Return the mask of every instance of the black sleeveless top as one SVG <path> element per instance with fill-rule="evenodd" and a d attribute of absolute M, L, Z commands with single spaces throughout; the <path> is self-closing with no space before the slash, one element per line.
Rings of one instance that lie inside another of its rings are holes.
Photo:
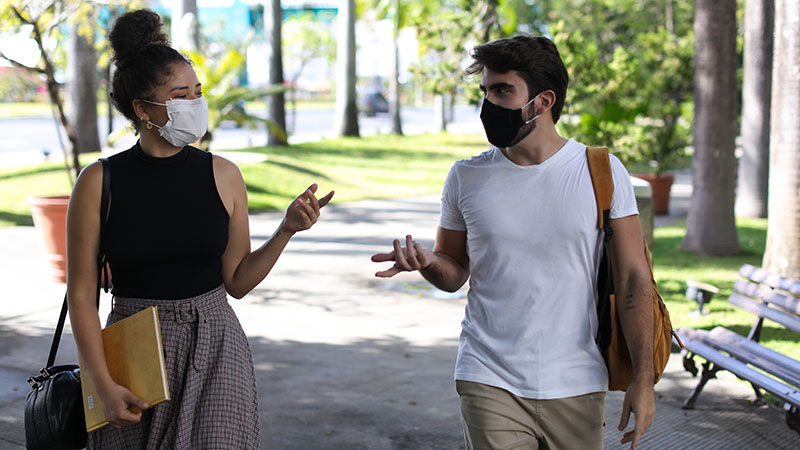
<path fill-rule="evenodd" d="M 221 257 L 227 246 L 229 217 L 217 190 L 210 153 L 188 146 L 175 155 L 167 158 L 156 158 L 143 153 L 138 142 L 133 148 L 110 157 L 111 200 L 105 240 L 105 248 L 111 270 L 114 295 L 150 299 L 180 299 L 196 296 L 216 288 L 223 283 Z"/>

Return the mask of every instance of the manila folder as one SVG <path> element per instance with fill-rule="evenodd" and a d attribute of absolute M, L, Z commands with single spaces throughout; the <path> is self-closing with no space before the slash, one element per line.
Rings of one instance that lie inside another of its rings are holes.
<path fill-rule="evenodd" d="M 170 399 L 164 355 L 162 347 L 157 307 L 152 306 L 111 325 L 102 330 L 102 334 L 105 357 L 110 375 L 116 383 L 125 387 L 137 396 L 145 400 L 151 407 Z M 82 357 L 78 356 L 81 369 L 81 382 L 87 431 L 91 432 L 108 424 L 103 411 L 103 405 L 88 370 L 84 369 L 85 365 Z"/>

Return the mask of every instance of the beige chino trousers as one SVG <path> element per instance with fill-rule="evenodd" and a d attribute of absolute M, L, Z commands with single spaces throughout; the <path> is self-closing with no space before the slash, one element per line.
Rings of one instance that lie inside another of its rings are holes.
<path fill-rule="evenodd" d="M 456 389 L 460 397 L 462 422 L 467 450 L 522 450 L 547 449 L 560 450 L 564 449 L 587 450 L 603 448 L 604 407 L 605 391 L 567 398 L 538 400 L 519 397 L 503 389 L 479 383 L 457 380 Z"/>

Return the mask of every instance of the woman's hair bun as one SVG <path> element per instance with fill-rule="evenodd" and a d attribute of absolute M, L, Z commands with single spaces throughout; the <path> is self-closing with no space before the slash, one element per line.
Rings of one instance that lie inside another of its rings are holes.
<path fill-rule="evenodd" d="M 129 61 L 133 60 L 152 45 L 169 45 L 168 36 L 162 32 L 162 22 L 160 16 L 152 10 L 142 9 L 126 13 L 117 19 L 109 35 L 109 39 L 114 53 L 114 60 L 119 67 Z"/>

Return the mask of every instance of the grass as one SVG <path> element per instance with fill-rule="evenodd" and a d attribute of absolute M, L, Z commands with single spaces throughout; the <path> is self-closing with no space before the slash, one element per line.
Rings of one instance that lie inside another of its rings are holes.
<path fill-rule="evenodd" d="M 20 103 L 8 102 L 0 102 L 0 119 L 43 118 L 41 117 L 50 118 L 53 116 L 53 110 L 49 101 L 47 102 L 24 102 Z M 108 106 L 106 102 L 98 102 L 97 108 L 98 116 L 103 117 L 107 116 Z M 65 107 L 67 106 L 65 102 Z"/>
<path fill-rule="evenodd" d="M 34 102 L 26 103 L 0 102 L 0 119 L 17 118 L 44 117 L 48 117 L 52 115 L 50 103 L 48 102 Z"/>
<path fill-rule="evenodd" d="M 28 226 L 33 224 L 30 212 L 26 200 L 28 196 L 68 195 L 72 189 L 68 173 L 64 167 L 63 163 L 57 162 L 48 162 L 37 165 L 9 170 L 0 170 L 0 191 L 2 195 L 0 199 L 0 226 Z M 100 157 L 99 153 L 81 155 L 81 162 L 85 165 L 90 163 Z"/>
<path fill-rule="evenodd" d="M 330 190 L 336 190 L 334 202 L 352 201 L 367 198 L 384 198 L 435 193 L 439 192 L 452 162 L 481 152 L 487 148 L 482 135 L 425 134 L 405 137 L 386 135 L 357 138 L 342 138 L 282 147 L 256 147 L 242 150 L 263 154 L 267 158 L 264 162 L 239 165 L 245 179 L 251 211 L 280 210 L 312 183 L 318 182 L 322 196 Z M 54 162 L 0 172 L 0 226 L 32 225 L 26 198 L 31 195 L 67 195 L 71 189 L 66 171 L 61 164 Z M 99 154 L 82 154 L 82 164 L 89 164 L 98 158 Z"/>
<path fill-rule="evenodd" d="M 448 134 L 425 134 L 405 137 L 386 135 L 358 138 L 342 138 L 282 147 L 262 147 L 249 150 L 267 155 L 265 162 L 240 165 L 248 190 L 248 197 L 251 210 L 282 209 L 295 197 L 312 183 L 318 183 L 321 195 L 332 189 L 336 191 L 334 202 L 344 202 L 367 198 L 384 198 L 435 193 L 439 192 L 452 162 L 482 152 L 486 147 L 480 135 L 457 136 Z"/>

